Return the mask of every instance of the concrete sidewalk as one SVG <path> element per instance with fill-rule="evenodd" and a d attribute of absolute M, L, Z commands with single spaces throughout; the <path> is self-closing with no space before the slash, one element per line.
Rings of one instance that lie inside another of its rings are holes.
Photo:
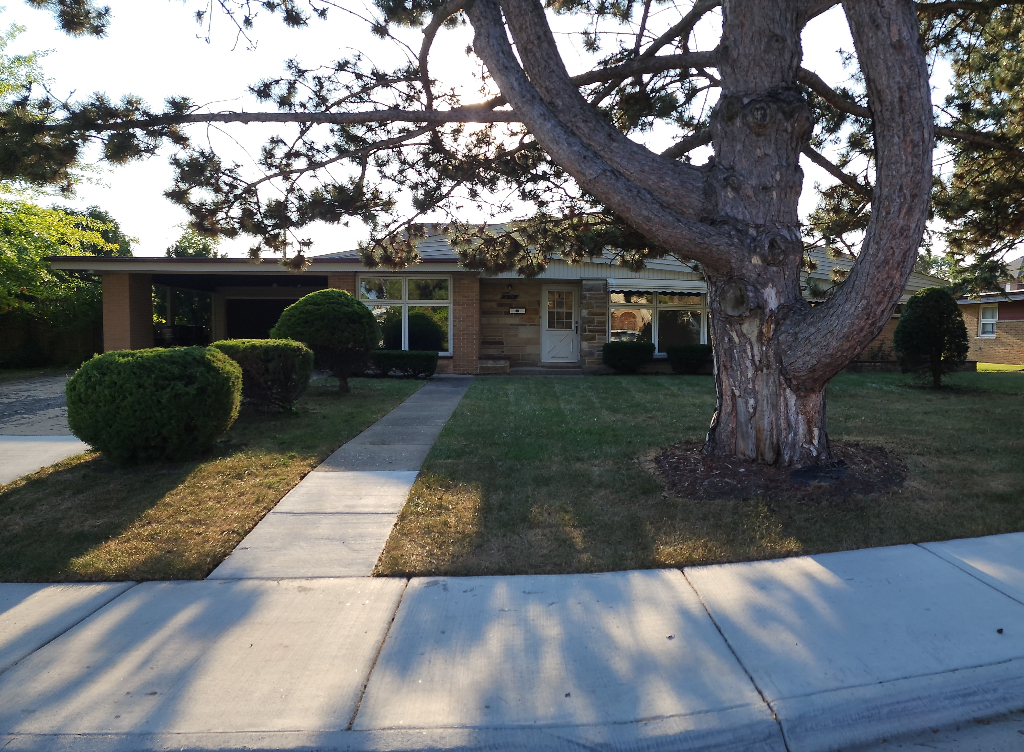
<path fill-rule="evenodd" d="M 815 752 L 840 749 L 1024 708 L 1024 534 L 695 568 L 578 575 L 395 579 L 367 577 L 425 456 L 468 384 L 439 378 L 343 448 L 297 486 L 207 581 L 49 585 L 0 584 L 0 750 L 461 750 L 649 750 Z"/>
<path fill-rule="evenodd" d="M 369 576 L 373 570 L 428 452 L 472 382 L 472 377 L 436 377 L 368 429 L 338 449 L 294 487 L 211 574 L 209 579 Z"/>
<path fill-rule="evenodd" d="M 0 749 L 151 750 L 177 749 L 512 750 L 840 750 L 892 736 L 1016 710 L 1024 705 L 1024 533 L 987 538 L 689 569 L 558 576 L 390 579 L 363 578 L 263 579 L 117 585 L 0 586 L 7 600 L 0 626 L 0 650 L 18 661 L 0 674 Z"/>

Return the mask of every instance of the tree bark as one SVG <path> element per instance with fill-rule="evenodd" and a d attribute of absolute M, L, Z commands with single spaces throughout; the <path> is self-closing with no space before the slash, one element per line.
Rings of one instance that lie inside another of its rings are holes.
<path fill-rule="evenodd" d="M 911 272 L 927 216 L 931 180 L 932 116 L 927 70 L 911 0 L 851 0 L 844 4 L 865 78 L 875 129 L 877 166 L 872 215 L 861 254 L 843 285 L 828 303 L 811 308 L 799 291 L 803 249 L 798 207 L 803 177 L 798 158 L 811 139 L 812 115 L 798 85 L 801 59 L 800 33 L 807 21 L 829 4 L 820 0 L 725 0 L 723 4 L 723 36 L 716 55 L 723 90 L 709 123 L 716 157 L 706 169 L 676 164 L 627 140 L 586 103 L 564 69 L 539 0 L 476 0 L 467 11 L 475 31 L 475 47 L 509 102 L 550 156 L 588 190 L 663 249 L 700 262 L 706 274 L 718 402 L 704 451 L 789 467 L 819 464 L 831 460 L 825 420 L 825 388 L 829 380 L 872 341 L 891 314 Z M 505 21 L 516 45 L 517 59 L 506 34 Z"/>

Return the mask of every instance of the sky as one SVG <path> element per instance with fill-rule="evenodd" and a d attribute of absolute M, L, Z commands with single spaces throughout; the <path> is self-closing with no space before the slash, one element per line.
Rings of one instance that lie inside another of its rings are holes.
<path fill-rule="evenodd" d="M 107 0 L 114 18 L 104 39 L 70 37 L 60 32 L 50 14 L 12 0 L 0 16 L 2 24 L 17 23 L 27 28 L 7 52 L 49 51 L 41 64 L 55 94 L 72 99 L 84 98 L 98 90 L 115 100 L 128 93 L 141 96 L 154 109 L 160 109 L 166 96 L 185 95 L 213 110 L 269 110 L 246 92 L 247 85 L 282 72 L 284 61 L 295 56 L 305 65 L 326 64 L 356 49 L 384 64 L 390 54 L 359 20 L 334 11 L 328 22 L 311 22 L 307 29 L 287 29 L 277 17 L 258 17 L 251 44 L 237 38 L 227 18 L 214 12 L 211 28 L 197 26 L 193 12 L 208 5 L 197 0 Z M 79 187 L 76 200 L 55 202 L 76 207 L 99 206 L 116 218 L 126 233 L 138 239 L 135 255 L 161 255 L 178 237 L 187 218 L 184 211 L 164 198 L 162 192 L 172 183 L 172 171 L 167 162 L 170 149 L 155 157 L 125 166 L 99 169 L 88 184 Z M 837 50 L 853 48 L 842 10 L 837 6 L 810 23 L 803 34 L 804 64 L 834 85 L 848 79 Z M 452 82 L 465 93 L 465 101 L 475 101 L 478 84 L 463 52 L 471 38 L 468 29 L 459 31 L 434 48 L 430 61 L 432 76 Z M 251 125 L 225 130 L 193 126 L 190 135 L 243 162 L 257 153 L 262 139 L 274 132 L 273 126 Z M 303 232 L 314 241 L 312 255 L 351 249 L 369 233 L 355 220 L 348 227 L 322 225 Z M 571 74 L 588 69 L 590 57 L 559 32 L 556 20 L 555 31 Z M 811 163 L 804 162 L 805 186 L 800 212 L 805 215 L 815 204 L 809 186 L 816 181 L 826 185 L 834 180 Z M 716 43 L 715 24 L 711 20 L 697 29 L 697 49 L 709 49 Z M 244 256 L 253 239 L 241 238 L 221 246 L 232 256 Z M 646 138 L 653 148 L 668 146 L 669 134 L 657 130 Z M 671 5 L 661 7 L 665 24 L 679 16 Z M 694 154 L 694 163 L 703 162 L 711 151 Z M 484 217 L 466 216 L 467 221 L 478 221 Z"/>

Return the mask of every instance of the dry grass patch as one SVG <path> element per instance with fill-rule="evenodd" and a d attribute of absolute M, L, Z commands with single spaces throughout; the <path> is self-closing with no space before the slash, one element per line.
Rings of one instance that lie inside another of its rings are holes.
<path fill-rule="evenodd" d="M 382 575 L 561 573 L 681 566 L 761 559 L 1024 530 L 1024 373 L 965 373 L 950 377 L 950 388 L 939 391 L 919 388 L 899 374 L 842 374 L 829 390 L 830 430 L 834 438 L 887 449 L 905 461 L 909 472 L 905 485 L 882 493 L 815 500 L 796 498 L 700 500 L 673 497 L 644 459 L 677 442 L 700 440 L 715 406 L 710 377 L 481 378 L 473 385 L 431 452 L 376 571 Z"/>
<path fill-rule="evenodd" d="M 205 577 L 297 482 L 335 449 L 387 413 L 419 387 L 421 382 L 357 379 L 349 395 L 338 395 L 335 387 L 321 383 L 310 388 L 292 414 L 260 414 L 246 409 L 210 457 L 187 463 L 118 468 L 95 453 L 83 454 L 0 488 L 0 581 L 47 581 L 191 579 Z"/>

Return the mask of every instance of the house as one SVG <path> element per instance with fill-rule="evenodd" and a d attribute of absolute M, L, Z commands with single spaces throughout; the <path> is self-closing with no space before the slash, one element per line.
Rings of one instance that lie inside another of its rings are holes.
<path fill-rule="evenodd" d="M 981 362 L 1014 365 L 1024 365 L 1024 256 L 1009 263 L 1012 277 L 1005 284 L 1004 291 L 984 293 L 976 298 L 962 298 L 957 301 L 963 314 L 970 343 L 969 359 Z"/>
<path fill-rule="evenodd" d="M 444 236 L 428 228 L 428 235 L 417 244 L 421 261 L 401 272 L 365 269 L 356 250 L 315 256 L 304 272 L 290 272 L 273 260 L 252 261 L 244 259 L 53 257 L 52 268 L 96 274 L 102 278 L 104 350 L 154 347 L 153 286 L 206 292 L 212 302 L 208 338 L 265 337 L 285 307 L 318 288 L 339 288 L 353 293 L 369 307 L 383 327 L 385 348 L 440 350 L 439 372 L 467 374 L 522 372 L 540 368 L 590 372 L 601 370 L 601 347 L 610 340 L 653 341 L 662 360 L 667 346 L 708 342 L 706 288 L 702 275 L 686 264 L 673 259 L 652 259 L 638 272 L 616 264 L 610 256 L 575 265 L 554 259 L 540 276 L 526 279 L 513 272 L 486 274 L 464 269 Z M 817 267 L 804 284 L 828 285 L 832 266 L 853 264 L 851 259 L 831 259 L 822 251 L 813 251 Z M 940 281 L 915 273 L 903 297 Z"/>

